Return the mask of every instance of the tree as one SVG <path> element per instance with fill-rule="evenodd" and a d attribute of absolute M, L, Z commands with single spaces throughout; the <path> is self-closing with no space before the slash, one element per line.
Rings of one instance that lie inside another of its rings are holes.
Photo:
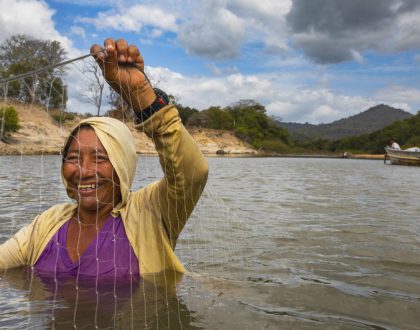
<path fill-rule="evenodd" d="M 65 58 L 65 52 L 59 41 L 43 40 L 37 39 L 27 35 L 18 34 L 6 39 L 0 46 L 0 76 L 4 78 L 24 73 L 63 61 Z M 67 89 L 62 80 L 64 73 L 64 69 L 60 67 L 58 68 L 52 68 L 25 78 L 10 82 L 7 87 L 0 90 L 3 97 L 10 97 L 20 101 L 33 103 L 38 102 L 47 106 L 58 105 L 65 108 L 67 100 Z"/>
<path fill-rule="evenodd" d="M 251 144 L 256 148 L 266 148 L 270 146 L 270 149 L 274 149 L 271 146 L 276 146 L 276 149 L 281 149 L 279 146 L 289 145 L 289 134 L 287 130 L 276 125 L 273 119 L 267 116 L 265 107 L 257 102 L 256 101 L 247 99 L 248 100 L 241 100 L 228 107 L 227 110 L 233 117 L 233 124 L 235 135 L 241 139 Z"/>
<path fill-rule="evenodd" d="M 111 107 L 111 110 L 110 110 L 106 112 L 106 116 L 112 117 L 123 121 L 133 120 L 133 112 L 130 108 L 127 102 L 116 92 L 110 87 L 109 89 L 110 91 L 108 97 L 108 103 Z"/>
<path fill-rule="evenodd" d="M 101 108 L 104 88 L 105 86 L 105 81 L 103 77 L 100 69 L 96 63 L 92 61 L 86 61 L 83 69 L 83 73 L 89 75 L 90 82 L 89 82 L 87 91 L 83 96 L 82 101 L 91 104 L 95 106 L 97 111 L 96 115 L 99 117 Z"/>
<path fill-rule="evenodd" d="M 7 143 L 6 137 L 8 133 L 16 131 L 20 128 L 18 114 L 14 107 L 8 106 L 10 107 L 5 107 L 0 109 L 0 140 L 6 143 Z"/>

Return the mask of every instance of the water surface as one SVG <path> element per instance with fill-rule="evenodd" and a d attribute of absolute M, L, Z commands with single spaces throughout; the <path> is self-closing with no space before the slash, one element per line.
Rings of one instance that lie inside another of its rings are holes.
<path fill-rule="evenodd" d="M 0 273 L 0 328 L 82 328 L 211 329 L 416 329 L 420 323 L 420 168 L 385 165 L 380 161 L 328 159 L 256 158 L 211 158 L 209 182 L 202 197 L 178 242 L 176 253 L 191 272 L 177 286 L 176 292 L 149 282 L 134 288 L 100 288 L 96 285 L 84 286 L 80 283 L 46 283 L 33 274 L 21 269 Z M 68 201 L 59 176 L 60 158 L 55 156 L 9 157 L 1 156 L 0 161 L 0 243 L 4 241 L 36 215 L 55 203 Z M 134 189 L 160 178 L 161 172 L 157 159 L 153 157 L 140 157 Z"/>

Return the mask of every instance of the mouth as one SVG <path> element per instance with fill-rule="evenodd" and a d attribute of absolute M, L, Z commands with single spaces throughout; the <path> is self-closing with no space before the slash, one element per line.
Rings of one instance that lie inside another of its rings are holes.
<path fill-rule="evenodd" d="M 103 186 L 104 183 L 89 183 L 87 184 L 75 184 L 71 186 L 71 190 L 73 190 L 76 195 L 80 197 L 78 198 L 92 197 L 96 198 L 95 196 L 99 193 L 99 189 Z"/>
<path fill-rule="evenodd" d="M 77 185 L 77 190 L 83 192 L 89 192 L 95 190 L 101 186 L 98 184 L 84 184 L 82 185 Z"/>

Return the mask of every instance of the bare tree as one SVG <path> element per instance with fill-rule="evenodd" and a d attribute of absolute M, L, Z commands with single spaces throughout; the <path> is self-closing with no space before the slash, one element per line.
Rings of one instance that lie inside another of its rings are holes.
<path fill-rule="evenodd" d="M 101 71 L 94 61 L 86 61 L 83 69 L 83 73 L 89 75 L 89 81 L 88 88 L 82 99 L 83 102 L 91 104 L 95 106 L 97 110 L 97 116 L 101 115 L 100 114 L 105 83 L 105 81 L 102 75 Z"/>
<path fill-rule="evenodd" d="M 131 109 L 129 105 L 126 101 L 124 101 L 122 97 L 110 87 L 110 92 L 108 96 L 108 103 L 111 107 L 111 110 L 107 112 L 107 115 L 111 117 L 119 119 L 123 121 L 125 121 L 133 119 L 133 114 Z"/>

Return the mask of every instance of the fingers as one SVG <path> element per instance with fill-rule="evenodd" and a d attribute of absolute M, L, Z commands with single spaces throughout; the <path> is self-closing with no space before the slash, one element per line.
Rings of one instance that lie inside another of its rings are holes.
<path fill-rule="evenodd" d="M 136 66 L 139 70 L 143 71 L 144 69 L 144 61 L 138 49 L 135 45 L 130 45 L 127 52 L 128 56 L 127 60 L 129 64 Z"/>
<path fill-rule="evenodd" d="M 96 44 L 92 45 L 90 52 L 94 57 L 98 63 L 103 65 L 103 62 L 111 63 L 114 65 L 122 65 L 126 64 L 135 66 L 142 71 L 144 68 L 144 61 L 136 45 L 131 45 L 129 47 L 127 41 L 123 39 L 115 40 L 111 38 L 107 38 L 104 42 L 104 49 Z"/>
<path fill-rule="evenodd" d="M 105 53 L 103 48 L 97 44 L 93 44 L 90 49 L 90 53 L 94 58 L 97 62 L 100 67 L 103 68 L 103 64 L 105 56 Z"/>
<path fill-rule="evenodd" d="M 122 63 L 120 64 L 125 64 L 127 61 L 127 55 L 128 45 L 125 39 L 120 39 L 116 41 L 116 50 L 117 54 L 116 55 L 118 62 Z"/>

